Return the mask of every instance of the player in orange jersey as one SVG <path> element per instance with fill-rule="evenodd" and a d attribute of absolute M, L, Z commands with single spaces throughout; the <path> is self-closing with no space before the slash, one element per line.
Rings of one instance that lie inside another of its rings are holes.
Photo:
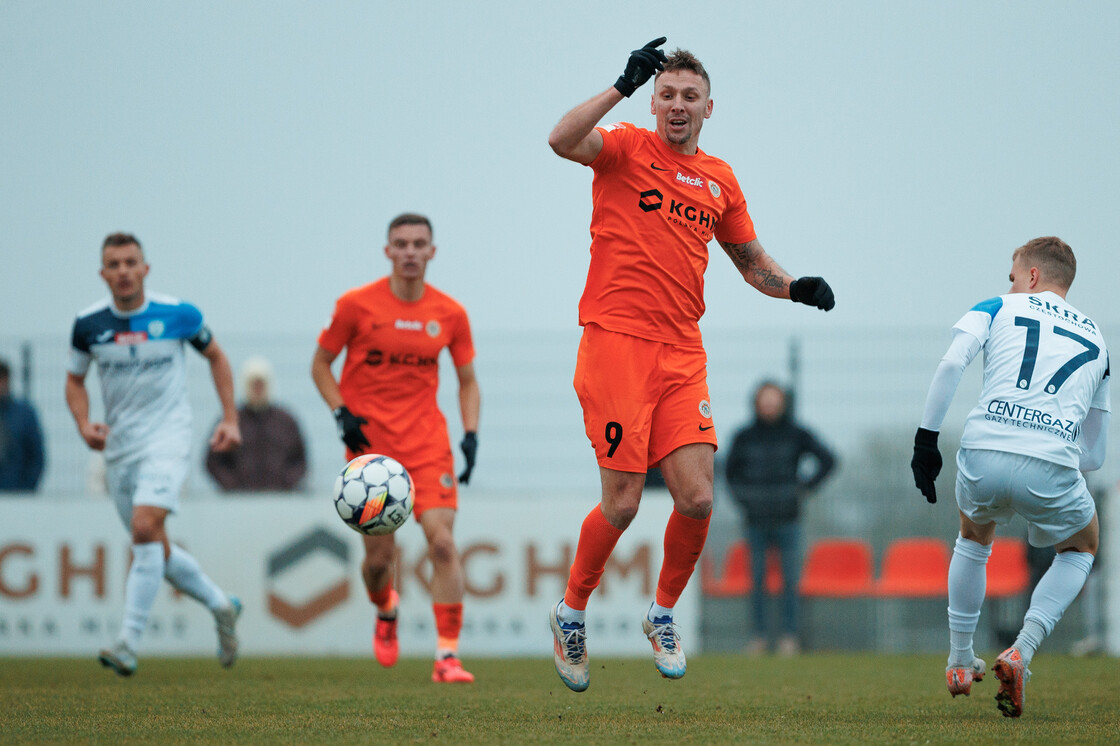
<path fill-rule="evenodd" d="M 583 523 L 564 598 L 550 612 L 556 668 L 568 688 L 582 692 L 589 684 L 584 615 L 589 598 L 619 537 L 637 513 L 647 468 L 659 465 L 675 504 L 664 536 L 664 557 L 653 604 L 643 620 L 643 629 L 653 646 L 655 666 L 665 678 L 680 678 L 686 672 L 685 656 L 673 622 L 673 608 L 692 573 L 705 542 L 712 507 L 715 434 L 706 381 L 706 357 L 697 323 L 704 311 L 703 280 L 710 240 L 717 239 L 747 283 L 765 294 L 829 310 L 834 306 L 833 291 L 821 277 L 792 278 L 760 245 L 732 168 L 696 147 L 702 126 L 713 110 L 709 76 L 695 56 L 679 49 L 666 58 L 660 38 L 633 52 L 616 84 L 568 112 L 550 133 L 549 144 L 559 156 L 593 168 L 590 269 L 578 312 L 583 330 L 574 382 L 584 413 L 585 427 L 600 466 L 602 498 Z M 656 74 L 650 109 L 657 123 L 654 132 L 625 123 L 595 126 L 613 107 Z"/>
<path fill-rule="evenodd" d="M 475 462 L 481 397 L 473 366 L 474 350 L 467 314 L 459 303 L 424 281 L 427 264 L 436 253 L 430 221 L 423 215 L 402 214 L 391 221 L 384 253 L 393 265 L 389 276 L 345 293 L 338 301 L 329 325 L 320 335 L 311 368 L 312 378 L 335 417 L 349 460 L 363 453 L 381 453 L 397 459 L 408 469 L 415 486 L 414 513 L 423 530 L 432 567 L 431 590 L 438 639 L 433 682 L 471 682 L 475 677 L 463 669 L 458 654 L 464 583 L 459 555 L 453 540 L 453 525 L 457 504 L 457 489 L 446 421 L 437 405 L 438 355 L 445 346 L 450 352 L 459 381 L 459 404 L 465 434 L 460 446 L 467 463 L 458 481 L 468 484 Z M 398 592 L 393 588 L 395 543 L 392 535 L 363 537 L 365 552 L 361 573 L 371 601 L 379 608 L 373 641 L 374 654 L 383 666 L 393 666 L 398 658 L 397 623 Z M 346 355 L 340 379 L 336 379 L 330 365 L 345 347 Z"/>

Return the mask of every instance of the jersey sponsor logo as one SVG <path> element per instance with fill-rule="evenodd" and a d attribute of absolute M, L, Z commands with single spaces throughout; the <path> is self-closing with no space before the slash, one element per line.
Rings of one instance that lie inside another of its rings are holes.
<path fill-rule="evenodd" d="M 1075 312 L 1059 305 L 1032 295 L 1028 297 L 1028 301 L 1032 307 L 1049 315 L 1057 318 L 1061 318 L 1069 321 L 1083 329 L 1096 331 L 1097 329 L 1093 321 L 1087 317 L 1081 317 Z"/>
<path fill-rule="evenodd" d="M 421 331 L 423 328 L 423 322 L 416 320 L 397 319 L 394 323 L 394 328 L 398 330 Z"/>
<path fill-rule="evenodd" d="M 603 126 L 603 131 L 610 132 L 615 130 L 624 128 L 624 124 L 621 122 L 616 122 Z"/>
<path fill-rule="evenodd" d="M 157 319 L 149 323 L 148 328 L 148 332 L 151 337 L 156 338 L 161 337 L 165 330 L 165 325 L 163 321 Z"/>
<path fill-rule="evenodd" d="M 145 331 L 129 331 L 125 332 L 117 332 L 114 338 L 115 343 L 121 345 L 134 345 L 144 343 L 148 338 L 148 333 Z"/>
<path fill-rule="evenodd" d="M 382 350 L 374 349 L 367 351 L 364 361 L 366 365 L 377 366 L 383 364 L 416 367 L 428 367 L 438 365 L 438 357 L 432 356 L 417 355 L 412 353 L 390 353 L 386 355 Z"/>
<path fill-rule="evenodd" d="M 652 170 L 667 172 L 673 170 L 668 168 L 664 168 L 657 166 L 655 162 L 651 162 L 650 167 Z"/>
<path fill-rule="evenodd" d="M 1073 443 L 1080 434 L 1080 425 L 1074 421 L 1062 418 L 1042 410 L 996 399 L 989 402 L 985 416 L 986 420 L 1016 427 L 1047 432 Z"/>
<path fill-rule="evenodd" d="M 704 180 L 699 177 L 688 176 L 678 171 L 676 175 L 676 180 L 684 184 L 692 187 L 701 188 L 704 186 Z"/>
<path fill-rule="evenodd" d="M 652 189 L 641 192 L 639 196 L 639 206 L 642 211 L 646 212 L 650 212 L 658 210 L 663 206 L 663 195 L 658 189 Z"/>
<path fill-rule="evenodd" d="M 425 330 L 429 337 L 435 338 L 441 333 L 441 324 L 436 320 L 430 320 L 425 326 Z"/>

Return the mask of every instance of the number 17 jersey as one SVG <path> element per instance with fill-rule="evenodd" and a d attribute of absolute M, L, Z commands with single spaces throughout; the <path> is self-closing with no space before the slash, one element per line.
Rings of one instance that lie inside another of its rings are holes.
<path fill-rule="evenodd" d="M 979 401 L 967 418 L 961 441 L 961 448 L 996 450 L 1021 454 L 1076 468 L 1079 464 L 1081 427 L 1090 407 L 1110 412 L 1109 359 L 1102 333 L 1095 322 L 1052 291 L 1037 293 L 1012 293 L 980 302 L 953 327 L 979 339 L 984 351 L 983 385 Z"/>

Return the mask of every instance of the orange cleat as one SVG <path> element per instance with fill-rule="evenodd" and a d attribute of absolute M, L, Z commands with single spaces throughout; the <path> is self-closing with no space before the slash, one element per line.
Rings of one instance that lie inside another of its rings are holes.
<path fill-rule="evenodd" d="M 969 697 L 972 683 L 982 681 L 986 671 L 986 663 L 981 659 L 975 656 L 970 666 L 951 666 L 946 668 L 946 679 L 949 693 L 955 698 L 959 693 Z"/>
<path fill-rule="evenodd" d="M 1024 686 L 1030 677 L 1030 673 L 1018 650 L 1014 648 L 1008 648 L 998 657 L 993 670 L 1000 683 L 1000 688 L 995 697 L 999 709 L 1005 717 L 1017 718 L 1021 716 L 1025 697 Z"/>
<path fill-rule="evenodd" d="M 375 623 L 373 642 L 373 651 L 378 662 L 384 667 L 392 667 L 397 662 L 399 655 L 399 644 L 397 636 L 397 613 L 396 609 L 399 597 L 395 589 L 392 593 L 394 611 L 391 619 L 379 614 Z"/>
<path fill-rule="evenodd" d="M 456 656 L 449 656 L 435 662 L 432 677 L 432 682 L 443 683 L 472 683 L 474 680 L 474 675 L 463 669 L 461 662 Z"/>

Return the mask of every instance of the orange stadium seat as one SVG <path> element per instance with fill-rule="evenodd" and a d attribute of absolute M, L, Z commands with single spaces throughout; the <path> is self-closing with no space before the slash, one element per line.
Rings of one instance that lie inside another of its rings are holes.
<path fill-rule="evenodd" d="M 940 539 L 925 537 L 910 537 L 893 540 L 886 548 L 883 557 L 881 574 L 875 586 L 875 595 L 887 597 L 926 598 L 947 597 L 947 581 L 950 552 L 946 543 Z"/>
<path fill-rule="evenodd" d="M 800 594 L 810 597 L 855 597 L 871 595 L 873 590 L 873 566 L 872 549 L 868 542 L 860 539 L 832 538 L 819 540 L 813 543 L 808 553 L 800 584 Z"/>
<path fill-rule="evenodd" d="M 752 589 L 750 552 L 745 540 L 737 539 L 729 544 L 718 575 L 715 570 L 715 563 L 710 554 L 706 553 L 701 558 L 701 584 L 703 594 L 712 597 L 729 597 L 747 595 Z M 773 594 L 779 592 L 784 585 L 777 552 L 771 551 L 767 553 L 766 592 Z"/>
<path fill-rule="evenodd" d="M 992 551 L 987 566 L 987 575 L 986 596 L 991 598 L 1017 595 L 1027 590 L 1029 585 L 1029 571 L 1026 558 L 1026 544 L 1024 540 L 1016 538 L 996 538 L 993 543 Z"/>

